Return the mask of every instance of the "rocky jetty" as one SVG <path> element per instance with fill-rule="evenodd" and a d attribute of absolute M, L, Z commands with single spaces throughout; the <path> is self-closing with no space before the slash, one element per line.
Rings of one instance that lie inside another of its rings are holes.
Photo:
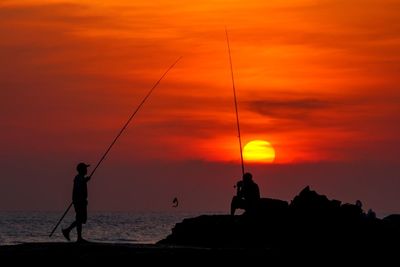
<path fill-rule="evenodd" d="M 193 246 L 214 248 L 229 247 L 264 248 L 290 251 L 307 250 L 325 250 L 368 251 L 381 251 L 398 250 L 400 237 L 400 215 L 392 215 L 382 219 L 376 218 L 373 213 L 366 213 L 362 210 L 361 202 L 355 204 L 343 203 L 337 200 L 331 200 L 306 187 L 289 203 L 281 200 L 271 199 L 260 199 L 257 215 L 205 215 L 194 218 L 188 218 L 175 225 L 170 235 L 158 243 L 160 244 Z"/>

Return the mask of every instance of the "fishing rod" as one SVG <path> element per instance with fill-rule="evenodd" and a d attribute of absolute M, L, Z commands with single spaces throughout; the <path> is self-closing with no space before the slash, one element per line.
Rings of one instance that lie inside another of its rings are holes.
<path fill-rule="evenodd" d="M 238 136 L 240 152 L 241 164 L 242 175 L 244 175 L 245 171 L 244 166 L 243 156 L 242 147 L 241 134 L 240 129 L 239 116 L 237 102 L 236 91 L 234 78 L 232 61 L 231 54 L 230 45 L 229 41 L 227 28 L 225 26 L 226 37 L 228 49 L 230 64 L 231 75 L 233 91 L 235 108 L 236 115 L 236 119 Z"/>
<path fill-rule="evenodd" d="M 171 69 L 175 66 L 182 57 L 181 55 L 169 68 L 168 68 L 160 78 L 153 86 L 132 114 L 113 140 L 105 152 L 102 156 L 89 176 L 90 177 L 92 177 L 100 165 L 104 160 L 111 149 L 127 127 L 131 121 L 146 101 L 150 96 L 154 90 Z M 49 235 L 49 237 L 51 237 L 63 219 L 71 208 L 73 204 L 73 202 L 72 201 L 53 229 Z"/>

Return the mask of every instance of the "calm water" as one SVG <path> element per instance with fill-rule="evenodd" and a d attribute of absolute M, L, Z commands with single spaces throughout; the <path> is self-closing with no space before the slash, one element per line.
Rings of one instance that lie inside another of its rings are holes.
<path fill-rule="evenodd" d="M 85 239 L 98 242 L 129 243 L 155 243 L 170 234 L 173 226 L 185 218 L 194 217 L 205 213 L 186 213 L 182 212 L 178 213 L 130 213 L 114 212 L 110 213 L 100 212 L 90 212 L 87 223 L 84 227 L 83 234 Z M 47 237 L 62 214 L 59 212 L 0 212 L 0 245 L 6 245 L 30 242 L 48 242 L 65 241 L 61 233 L 61 227 L 66 228 L 74 219 L 72 212 L 64 220 L 51 238 Z M 71 231 L 71 240 L 76 240 L 76 230 Z M 216 214 L 219 212 L 207 213 L 210 214 Z"/>

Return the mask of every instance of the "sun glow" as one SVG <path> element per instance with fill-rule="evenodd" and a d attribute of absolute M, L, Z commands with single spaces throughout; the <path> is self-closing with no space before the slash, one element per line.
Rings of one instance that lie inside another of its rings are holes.
<path fill-rule="evenodd" d="M 275 151 L 273 147 L 272 147 L 270 143 L 264 140 L 254 140 L 249 142 L 244 146 L 243 151 L 243 157 L 246 162 L 259 163 L 270 163 L 274 162 L 275 158 Z"/>

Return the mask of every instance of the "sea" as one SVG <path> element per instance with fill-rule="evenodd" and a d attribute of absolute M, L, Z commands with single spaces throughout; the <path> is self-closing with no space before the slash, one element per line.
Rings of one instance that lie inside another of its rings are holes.
<path fill-rule="evenodd" d="M 224 214 L 221 212 L 175 212 L 171 213 L 165 212 L 90 212 L 88 216 L 88 221 L 83 227 L 83 237 L 89 241 L 96 242 L 119 243 L 146 244 L 153 244 L 169 235 L 175 224 L 180 222 L 184 219 L 206 214 Z M 34 242 L 66 242 L 61 232 L 61 228 L 65 228 L 75 220 L 71 212 L 67 215 L 54 233 L 52 237 L 48 236 L 58 221 L 62 214 L 59 212 L 31 212 L 11 211 L 9 212 L 0 212 L 0 245 L 11 245 Z M 70 236 L 72 241 L 76 239 L 76 231 L 74 228 Z"/>

